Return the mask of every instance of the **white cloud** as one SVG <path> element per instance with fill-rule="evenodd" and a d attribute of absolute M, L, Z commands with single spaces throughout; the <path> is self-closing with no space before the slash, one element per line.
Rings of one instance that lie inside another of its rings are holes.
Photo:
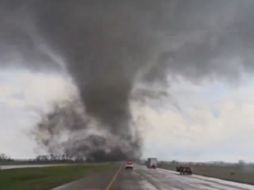
<path fill-rule="evenodd" d="M 51 74 L 43 73 L 36 73 L 25 70 L 5 70 L 0 72 L 0 119 L 1 123 L 0 128 L 0 152 L 3 152 L 11 156 L 20 158 L 25 157 L 30 157 L 34 155 L 36 151 L 34 140 L 29 131 L 36 123 L 40 113 L 48 111 L 53 102 L 62 101 L 68 99 L 77 93 L 76 89 L 71 80 L 68 76 L 64 75 L 49 73 Z"/>
<path fill-rule="evenodd" d="M 250 151 L 254 142 L 253 133 L 254 135 L 254 98 L 254 80 L 249 80 L 252 78 L 248 78 L 237 86 L 232 86 L 225 84 L 216 82 L 210 83 L 204 83 L 197 85 L 181 80 L 174 82 L 169 90 L 171 96 L 177 103 L 181 109 L 173 109 L 170 105 L 172 101 L 165 101 L 162 109 L 157 109 L 147 104 L 142 106 L 133 102 L 132 109 L 136 118 L 141 118 L 138 123 L 144 136 L 145 141 L 144 145 L 145 147 L 144 156 L 158 156 L 159 158 L 171 160 L 174 159 L 199 161 L 200 160 L 222 160 L 235 161 L 242 159 L 250 161 L 254 159 L 254 151 Z"/>

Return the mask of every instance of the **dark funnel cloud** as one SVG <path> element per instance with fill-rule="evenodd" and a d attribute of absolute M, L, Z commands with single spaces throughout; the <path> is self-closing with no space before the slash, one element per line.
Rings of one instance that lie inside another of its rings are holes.
<path fill-rule="evenodd" d="M 244 73 L 253 72 L 254 28 L 254 2 L 250 0 L 241 1 L 237 0 L 113 0 L 50 0 L 19 1 L 1 1 L 0 53 L 3 64 L 13 57 L 21 57 L 25 66 L 38 70 L 44 68 L 58 72 L 60 68 L 56 57 L 60 57 L 78 89 L 80 95 L 72 102 L 52 108 L 52 112 L 42 116 L 42 121 L 37 125 L 36 139 L 47 148 L 49 152 L 56 152 L 60 150 L 72 157 L 83 157 L 89 160 L 118 160 L 141 155 L 141 140 L 130 110 L 130 104 L 134 101 L 139 101 L 144 97 L 153 98 L 170 95 L 162 90 L 156 91 L 157 87 L 172 82 L 175 78 L 180 77 L 194 82 L 206 80 L 225 80 L 239 79 Z"/>
<path fill-rule="evenodd" d="M 80 94 L 80 100 L 84 106 L 86 114 L 93 118 L 97 121 L 99 126 L 110 134 L 105 136 L 97 135 L 91 135 L 80 139 L 70 140 L 65 146 L 72 155 L 78 154 L 83 154 L 87 159 L 100 160 L 134 158 L 140 156 L 141 140 L 136 130 L 133 126 L 130 111 L 130 97 L 136 77 L 142 68 L 148 64 L 151 57 L 153 48 L 152 44 L 155 43 L 155 36 L 151 33 L 154 21 L 153 16 L 159 13 L 158 10 L 153 10 L 153 5 L 148 3 L 145 7 L 142 2 L 114 1 L 74 1 L 65 0 L 63 1 L 39 1 L 33 5 L 34 13 L 36 20 L 36 25 L 47 44 L 58 52 L 64 58 L 68 70 L 78 87 Z M 70 126 L 67 127 L 73 131 L 76 131 Z M 117 139 L 111 142 L 110 138 Z M 85 125 L 82 125 L 83 129 L 85 129 Z M 45 128 L 40 126 L 40 130 Z M 56 113 L 54 109 L 52 113 Z"/>

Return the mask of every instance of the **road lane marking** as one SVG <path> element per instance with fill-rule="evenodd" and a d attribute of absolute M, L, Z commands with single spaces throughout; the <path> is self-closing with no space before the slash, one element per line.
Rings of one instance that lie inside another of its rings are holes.
<path fill-rule="evenodd" d="M 113 187 L 112 186 L 116 180 L 122 168 L 122 164 L 121 164 L 118 170 L 113 177 L 110 182 L 107 186 L 105 190 L 109 190 Z"/>

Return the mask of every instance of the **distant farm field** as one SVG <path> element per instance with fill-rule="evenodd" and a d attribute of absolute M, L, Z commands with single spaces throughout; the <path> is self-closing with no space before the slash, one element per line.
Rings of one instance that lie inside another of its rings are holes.
<path fill-rule="evenodd" d="M 0 170 L 0 189 L 3 190 L 48 190 L 52 188 L 69 182 L 83 177 L 87 176 L 96 172 L 104 172 L 110 170 L 115 170 L 118 166 L 115 164 L 100 164 L 98 165 L 84 165 L 62 166 L 53 167 L 37 168 L 24 168 L 20 169 Z"/>
<path fill-rule="evenodd" d="M 194 174 L 210 177 L 237 182 L 242 183 L 244 183 L 254 185 L 254 166 L 252 165 L 228 165 L 224 166 L 210 165 L 202 165 L 196 164 L 198 165 L 189 165 L 192 169 Z M 176 168 L 177 164 L 161 164 L 161 168 L 173 170 L 177 169 Z"/>

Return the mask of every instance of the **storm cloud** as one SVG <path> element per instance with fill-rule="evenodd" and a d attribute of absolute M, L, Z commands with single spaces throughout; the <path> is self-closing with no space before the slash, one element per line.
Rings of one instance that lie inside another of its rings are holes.
<path fill-rule="evenodd" d="M 10 60 L 17 59 L 23 59 L 21 64 L 36 70 L 41 69 L 59 71 L 63 65 L 58 63 L 60 58 L 77 87 L 79 92 L 79 105 L 84 109 L 79 119 L 70 119 L 63 124 L 71 137 L 58 146 L 64 146 L 65 151 L 72 150 L 72 154 L 81 154 L 88 159 L 100 160 L 100 155 L 104 160 L 112 157 L 122 159 L 126 157 L 138 157 L 141 152 L 141 141 L 130 112 L 130 101 L 141 99 L 133 97 L 136 95 L 144 97 L 153 95 L 153 98 L 158 96 L 167 94 L 161 91 L 156 94 L 156 89 L 150 84 L 164 84 L 176 77 L 181 77 L 194 82 L 206 80 L 231 79 L 240 78 L 243 73 L 253 71 L 253 42 L 254 25 L 252 21 L 254 4 L 251 0 L 240 2 L 236 0 L 191 0 L 187 1 L 175 0 L 141 1 L 115 0 L 78 0 L 74 1 L 64 0 L 36 0 L 23 3 L 2 1 L 0 41 L 1 40 L 0 52 L 3 65 Z M 51 131 L 62 119 L 66 112 L 53 109 L 52 114 L 62 116 L 53 117 L 48 115 L 38 126 L 39 131 L 48 131 L 48 136 L 40 141 L 47 145 L 52 136 L 58 136 L 61 127 L 57 127 L 57 132 Z M 99 131 L 105 131 L 101 133 L 87 132 L 95 127 Z M 92 124 L 85 122 L 88 117 L 97 123 Z M 74 122 L 81 121 L 78 125 L 66 124 L 70 121 Z M 141 82 L 146 89 L 137 88 Z M 74 109 L 67 106 L 60 109 L 69 110 Z M 81 135 L 71 134 L 82 131 Z M 137 93 L 140 89 L 143 93 Z M 51 142 L 50 147 L 55 146 Z"/>

